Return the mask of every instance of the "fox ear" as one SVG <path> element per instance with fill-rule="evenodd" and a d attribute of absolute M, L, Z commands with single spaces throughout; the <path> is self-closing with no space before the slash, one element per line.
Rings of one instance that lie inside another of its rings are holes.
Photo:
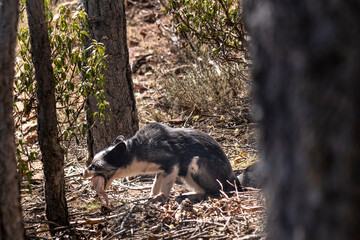
<path fill-rule="evenodd" d="M 124 152 L 126 151 L 126 145 L 124 141 L 119 141 L 113 149 L 112 152 L 113 150 L 117 151 Z"/>
<path fill-rule="evenodd" d="M 104 157 L 104 161 L 114 166 L 119 167 L 124 160 L 126 153 L 126 146 L 125 142 L 122 141 L 117 144 L 116 144 L 114 148 L 109 151 Z"/>
<path fill-rule="evenodd" d="M 115 145 L 119 143 L 120 142 L 125 141 L 125 137 L 123 135 L 119 135 L 114 141 L 112 144 L 113 145 Z"/>

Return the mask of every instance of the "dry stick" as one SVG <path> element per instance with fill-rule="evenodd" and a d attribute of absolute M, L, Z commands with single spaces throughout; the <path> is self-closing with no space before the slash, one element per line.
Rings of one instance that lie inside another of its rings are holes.
<path fill-rule="evenodd" d="M 192 237 L 198 233 L 196 232 L 203 230 L 203 226 L 196 226 L 195 224 L 195 229 L 192 234 L 193 235 L 188 237 Z"/>
<path fill-rule="evenodd" d="M 217 179 L 216 180 L 219 184 L 221 186 L 221 190 L 219 190 L 220 193 L 224 195 L 226 199 L 230 199 L 228 195 L 224 192 L 222 183 Z"/>
<path fill-rule="evenodd" d="M 182 232 L 175 235 L 172 235 L 168 237 L 164 237 L 163 239 L 165 240 L 177 238 L 185 235 L 190 234 L 196 231 L 196 229 L 192 230 L 193 231 L 189 230 L 182 231 Z"/>
<path fill-rule="evenodd" d="M 249 235 L 246 235 L 237 239 L 242 240 L 255 240 L 259 239 L 263 237 L 265 237 L 265 235 L 263 234 L 253 234 Z"/>
<path fill-rule="evenodd" d="M 138 176 L 136 177 L 131 178 L 133 179 L 129 179 L 129 177 L 127 177 L 121 180 L 120 182 L 123 183 L 126 178 L 126 182 L 129 183 L 135 182 L 139 180 L 142 180 L 142 176 Z M 117 182 L 119 181 L 114 181 Z M 152 182 L 152 179 L 151 180 Z"/>
<path fill-rule="evenodd" d="M 142 198 L 138 199 L 123 203 L 123 204 L 116 207 L 116 209 L 118 209 L 124 206 L 125 205 L 132 204 L 130 203 L 135 203 L 146 200 L 148 201 L 144 203 L 138 203 L 140 204 L 147 205 L 149 204 L 149 200 L 152 198 L 148 197 L 145 197 L 147 198 Z M 159 209 L 154 209 L 157 210 Z"/>
<path fill-rule="evenodd" d="M 82 219 L 71 222 L 71 226 L 88 225 L 88 224 L 91 225 L 97 224 L 106 221 L 104 220 L 112 219 L 110 218 L 106 218 L 102 217 L 100 218 L 86 219 Z"/>
<path fill-rule="evenodd" d="M 192 239 L 196 239 L 202 235 L 206 233 L 202 232 L 200 233 L 199 233 L 188 238 L 189 240 Z"/>
<path fill-rule="evenodd" d="M 42 237 L 40 237 L 33 235 L 26 235 L 24 236 L 28 239 L 35 239 L 46 240 L 50 240 L 50 239 Z"/>
<path fill-rule="evenodd" d="M 83 177 L 82 174 L 83 173 L 81 173 L 77 174 L 69 175 L 65 176 L 66 180 L 68 178 L 79 177 Z"/>
<path fill-rule="evenodd" d="M 30 211 L 40 210 L 44 210 L 45 208 L 45 206 L 34 206 L 36 207 L 31 207 L 30 209 L 30 207 L 25 209 L 25 208 L 21 210 L 24 211 L 28 211 L 32 212 Z"/>
<path fill-rule="evenodd" d="M 228 218 L 225 224 L 224 225 L 222 230 L 220 231 L 224 231 L 229 223 L 232 217 L 231 216 L 229 217 Z"/>
<path fill-rule="evenodd" d="M 112 239 L 117 236 L 125 232 L 126 231 L 128 230 L 126 229 L 124 229 L 114 234 L 105 240 L 107 240 Z"/>
<path fill-rule="evenodd" d="M 215 222 L 203 221 L 204 220 L 190 219 L 186 219 L 181 222 L 191 222 L 202 223 L 206 224 L 219 226 L 223 227 L 225 225 L 220 223 Z"/>
<path fill-rule="evenodd" d="M 252 210 L 265 209 L 265 207 L 263 206 L 255 206 L 247 207 L 243 205 L 240 207 L 245 210 Z"/>
<path fill-rule="evenodd" d="M 226 235 L 221 237 L 219 236 L 217 236 L 216 240 L 228 239 L 230 238 Z"/>
<path fill-rule="evenodd" d="M 88 232 L 92 233 L 96 233 L 97 231 L 96 230 L 81 228 L 74 228 L 75 230 L 80 231 Z"/>
<path fill-rule="evenodd" d="M 126 221 L 132 212 L 135 206 L 136 205 L 133 205 L 130 210 L 125 216 L 122 221 L 120 227 L 120 229 L 123 229 L 124 227 L 124 225 Z"/>
<path fill-rule="evenodd" d="M 227 179 L 227 183 L 234 187 L 235 188 L 235 192 L 237 196 L 237 199 L 239 199 L 239 194 L 236 182 L 235 181 L 232 183 L 228 180 Z"/>
<path fill-rule="evenodd" d="M 70 222 L 70 225 L 68 226 L 60 226 L 52 230 L 54 230 L 55 231 L 69 229 L 76 229 L 73 227 L 76 227 L 82 225 L 92 225 L 100 223 L 110 219 L 118 217 L 122 215 L 125 215 L 125 213 L 120 213 L 107 217 L 95 218 L 87 219 L 83 219 Z M 51 231 L 48 229 L 45 229 L 37 231 L 30 233 L 32 234 L 36 234 L 44 232 Z M 44 223 L 48 224 L 53 222 L 47 221 L 42 221 L 38 223 Z M 53 224 L 55 224 L 54 222 Z"/>
<path fill-rule="evenodd" d="M 130 186 L 120 183 L 119 182 L 119 186 L 123 188 L 126 188 L 132 190 L 142 190 L 151 189 L 152 187 L 152 186 L 136 187 Z"/>
<path fill-rule="evenodd" d="M 228 236 L 224 235 L 210 235 L 208 231 L 207 233 L 209 235 L 198 234 L 196 237 L 197 239 L 201 237 L 201 238 L 210 239 L 216 239 L 216 240 L 220 239 L 224 239 L 225 236 L 225 239 L 228 239 Z M 188 238 L 190 239 L 194 239 L 194 237 L 190 237 L 192 238 Z"/>
<path fill-rule="evenodd" d="M 57 227 L 53 229 L 52 230 L 53 231 L 57 231 L 62 230 L 71 229 L 71 226 L 59 226 L 61 227 Z M 45 232 L 50 231 L 50 229 L 42 229 L 44 230 L 35 231 L 37 232 L 34 232 L 30 233 L 35 235 L 36 234 Z"/>
<path fill-rule="evenodd" d="M 135 206 L 134 204 L 124 217 L 121 223 L 120 227 L 120 231 L 116 233 L 108 238 L 106 239 L 110 239 L 114 238 L 114 237 L 119 235 L 126 231 L 128 229 L 123 229 L 124 227 L 124 225 L 126 221 L 130 215 L 132 213 Z"/>
<path fill-rule="evenodd" d="M 187 239 L 197 239 L 201 236 L 203 235 L 208 236 L 206 234 L 210 235 L 209 234 L 209 231 L 205 231 L 204 233 L 204 231 L 200 233 L 190 237 L 190 238 Z M 216 236 L 211 236 L 213 238 Z"/>
<path fill-rule="evenodd" d="M 36 223 L 35 225 L 27 226 L 29 227 L 24 227 L 24 230 L 35 229 L 33 228 L 38 228 L 41 223 Z"/>
<path fill-rule="evenodd" d="M 197 108 L 197 107 L 196 103 L 193 107 L 193 110 L 192 111 L 184 123 L 183 125 L 185 128 L 188 121 L 191 117 Z"/>

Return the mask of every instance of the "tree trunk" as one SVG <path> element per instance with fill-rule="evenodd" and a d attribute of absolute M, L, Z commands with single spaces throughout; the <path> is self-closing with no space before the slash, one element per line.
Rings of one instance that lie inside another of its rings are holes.
<path fill-rule="evenodd" d="M 107 118 L 104 122 L 100 123 L 99 118 L 92 115 L 97 111 L 97 103 L 95 99 L 88 100 L 88 105 L 90 112 L 87 117 L 89 128 L 88 134 L 89 160 L 98 152 L 109 145 L 120 134 L 128 138 L 135 134 L 138 129 L 138 121 L 135 98 L 134 98 L 130 67 L 129 66 L 129 57 L 126 36 L 126 21 L 124 4 L 123 0 L 118 1 L 106 0 L 79 0 L 88 15 L 90 38 L 95 39 L 100 42 L 104 43 L 108 57 L 107 60 L 107 72 L 105 77 L 106 99 L 110 104 L 110 118 Z"/>
<path fill-rule="evenodd" d="M 30 33 L 32 50 L 32 56 L 34 64 L 37 83 L 38 113 L 38 133 L 40 148 L 42 154 L 42 158 L 45 180 L 46 215 L 48 220 L 55 224 L 49 223 L 51 230 L 58 225 L 64 226 L 69 224 L 67 206 L 65 196 L 64 165 L 64 161 L 63 152 L 59 143 L 57 125 L 55 90 L 55 84 L 51 59 L 51 53 L 43 0 L 27 0 L 26 3 Z"/>
<path fill-rule="evenodd" d="M 20 203 L 18 179 L 16 161 L 16 152 L 14 132 L 14 124 L 12 111 L 13 107 L 13 96 L 14 64 L 16 40 L 18 16 L 18 1 L 8 0 L 0 0 L 0 89 L 0 240 L 14 239 L 15 240 L 24 238 Z"/>
<path fill-rule="evenodd" d="M 253 72 L 255 83 L 256 100 L 259 105 L 258 115 L 260 119 L 262 134 L 261 144 L 265 160 L 267 179 L 267 194 L 269 239 L 283 240 L 296 239 L 359 239 L 360 201 L 360 83 L 359 79 L 360 73 L 360 6 L 359 1 L 325 0 L 283 1 L 267 0 L 255 1 L 246 1 L 247 21 L 252 39 L 254 61 Z"/>

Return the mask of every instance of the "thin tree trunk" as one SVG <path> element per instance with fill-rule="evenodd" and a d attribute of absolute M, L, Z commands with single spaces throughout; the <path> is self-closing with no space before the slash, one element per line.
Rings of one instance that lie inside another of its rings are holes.
<path fill-rule="evenodd" d="M 269 239 L 284 240 L 294 239 L 298 240 L 307 239 L 359 239 L 360 233 L 360 99 L 360 44 L 360 5 L 359 1 L 325 0 L 283 1 L 267 0 L 255 1 L 246 1 L 247 21 L 252 39 L 254 59 L 253 74 L 256 85 L 256 96 L 259 107 L 258 115 L 261 123 L 262 137 L 261 141 L 267 173 L 267 201 L 269 216 Z"/>
<path fill-rule="evenodd" d="M 59 143 L 57 125 L 54 75 L 50 57 L 51 53 L 43 0 L 27 0 L 26 3 L 30 31 L 32 55 L 35 69 L 37 84 L 38 112 L 38 133 L 40 148 L 41 149 L 45 180 L 46 215 L 48 220 L 56 224 L 49 223 L 51 229 L 59 225 L 69 225 L 67 206 L 65 196 L 64 165 L 64 161 L 63 152 Z"/>
<path fill-rule="evenodd" d="M 0 0 L 0 240 L 14 240 L 23 239 L 24 235 L 21 212 L 17 169 L 16 162 L 16 152 L 14 132 L 14 125 L 12 109 L 13 109 L 13 96 L 14 64 L 16 40 L 18 17 L 18 1 L 8 0 Z"/>
<path fill-rule="evenodd" d="M 79 0 L 88 15 L 90 36 L 91 38 L 104 43 L 108 57 L 107 60 L 107 72 L 105 77 L 106 99 L 110 104 L 110 118 L 108 118 L 101 124 L 98 117 L 94 118 L 93 113 L 97 111 L 97 105 L 96 100 L 92 99 L 88 101 L 88 105 L 90 112 L 87 117 L 88 125 L 91 127 L 88 132 L 88 141 L 90 160 L 92 159 L 93 155 L 109 145 L 120 134 L 130 138 L 138 129 L 138 121 L 135 98 L 133 92 L 133 86 L 129 62 L 129 57 L 126 36 L 126 23 L 124 1 L 100 0 Z"/>

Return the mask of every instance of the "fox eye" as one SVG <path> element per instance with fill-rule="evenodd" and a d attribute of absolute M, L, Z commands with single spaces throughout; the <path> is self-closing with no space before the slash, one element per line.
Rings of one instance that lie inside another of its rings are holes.
<path fill-rule="evenodd" d="M 99 167 L 100 166 L 94 165 L 90 165 L 88 169 L 91 171 L 96 171 L 100 170 Z"/>

